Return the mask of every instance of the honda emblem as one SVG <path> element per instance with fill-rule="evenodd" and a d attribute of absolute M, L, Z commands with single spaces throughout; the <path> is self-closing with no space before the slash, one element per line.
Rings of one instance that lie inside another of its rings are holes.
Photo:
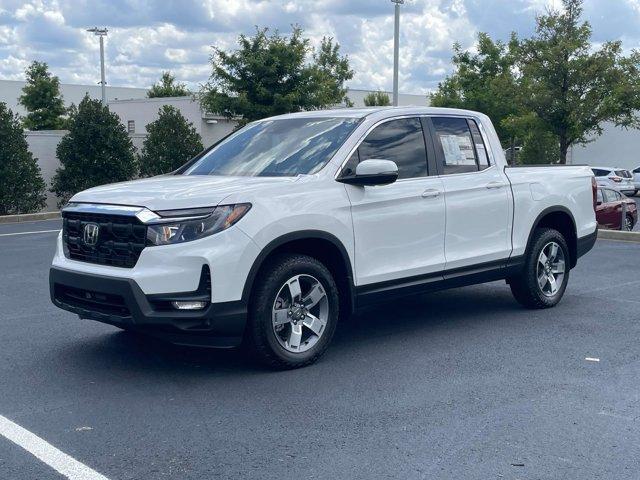
<path fill-rule="evenodd" d="M 98 224 L 93 223 L 89 223 L 84 226 L 83 237 L 85 245 L 90 246 L 94 246 L 97 244 L 99 233 L 99 228 Z"/>

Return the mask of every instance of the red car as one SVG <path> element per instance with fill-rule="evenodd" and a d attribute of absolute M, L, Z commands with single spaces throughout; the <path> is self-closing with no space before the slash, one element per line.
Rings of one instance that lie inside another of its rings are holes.
<path fill-rule="evenodd" d="M 635 201 L 616 191 L 608 188 L 598 187 L 596 205 L 596 217 L 599 228 L 632 231 L 638 220 L 638 210 Z"/>

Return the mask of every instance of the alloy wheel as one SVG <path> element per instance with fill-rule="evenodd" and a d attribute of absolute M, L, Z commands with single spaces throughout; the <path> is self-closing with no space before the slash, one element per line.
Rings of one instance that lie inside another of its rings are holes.
<path fill-rule="evenodd" d="M 633 229 L 633 220 L 628 216 L 625 217 L 624 226 L 624 230 L 628 231 L 632 231 Z"/>
<path fill-rule="evenodd" d="M 562 285 L 565 273 L 566 264 L 563 250 L 558 243 L 552 241 L 546 244 L 540 253 L 537 264 L 537 280 L 538 286 L 543 295 L 550 297 L 554 296 L 558 292 Z"/>
<path fill-rule="evenodd" d="M 321 283 L 314 276 L 303 274 L 290 278 L 280 289 L 275 298 L 272 310 L 272 325 L 277 341 L 285 350 L 295 353 L 302 353 L 313 347 L 320 339 L 324 333 L 329 317 L 329 303 L 327 294 Z"/>

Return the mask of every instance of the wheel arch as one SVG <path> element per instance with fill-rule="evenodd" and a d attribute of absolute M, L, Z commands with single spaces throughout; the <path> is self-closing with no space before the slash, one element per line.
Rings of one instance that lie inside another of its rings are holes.
<path fill-rule="evenodd" d="M 533 234 L 537 228 L 552 228 L 557 230 L 563 234 L 569 248 L 570 260 L 570 266 L 572 269 L 576 265 L 578 256 L 577 247 L 577 229 L 575 219 L 573 215 L 569 209 L 563 206 L 553 206 L 545 209 L 539 214 L 534 222 L 528 237 L 526 251 L 528 252 L 531 245 Z"/>
<path fill-rule="evenodd" d="M 354 306 L 354 294 L 353 271 L 351 261 L 345 246 L 338 238 L 327 232 L 316 230 L 302 230 L 288 233 L 277 238 L 268 243 L 261 251 L 251 267 L 243 288 L 242 299 L 248 304 L 257 276 L 270 258 L 281 253 L 296 253 L 308 255 L 323 263 L 331 272 L 338 287 L 341 303 L 347 308 L 341 308 L 342 313 L 352 314 Z"/>

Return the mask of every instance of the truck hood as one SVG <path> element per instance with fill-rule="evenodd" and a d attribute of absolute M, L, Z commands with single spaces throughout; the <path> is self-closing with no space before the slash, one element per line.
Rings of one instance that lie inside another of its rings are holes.
<path fill-rule="evenodd" d="M 194 175 L 190 176 L 176 175 L 168 175 L 95 187 L 81 192 L 72 197 L 71 202 L 95 203 L 136 206 L 145 207 L 151 210 L 166 210 L 215 206 L 231 194 L 240 192 L 249 193 L 259 189 L 279 183 L 292 183 L 297 181 L 299 177 L 239 177 Z"/>

